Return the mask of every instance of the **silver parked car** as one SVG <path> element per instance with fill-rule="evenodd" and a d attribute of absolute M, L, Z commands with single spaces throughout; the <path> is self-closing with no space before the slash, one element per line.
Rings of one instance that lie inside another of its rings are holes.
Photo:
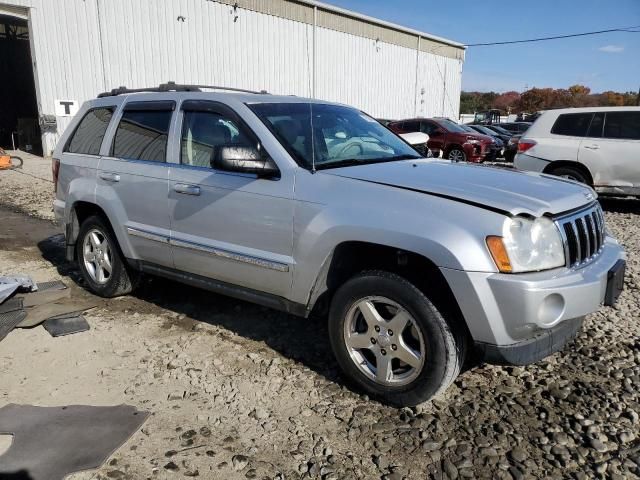
<path fill-rule="evenodd" d="M 56 186 L 55 213 L 66 232 L 67 258 L 76 259 L 90 291 L 107 298 L 131 292 L 143 271 L 306 317 L 314 310 L 328 313 L 330 340 L 339 365 L 358 388 L 393 405 L 416 405 L 441 392 L 456 378 L 467 355 L 479 355 L 488 362 L 522 365 L 536 361 L 562 348 L 579 331 L 584 316 L 616 301 L 622 287 L 625 263 L 623 250 L 607 230 L 593 189 L 568 180 L 419 157 L 414 149 L 375 120 L 355 108 L 310 99 L 254 93 L 201 92 L 192 87 L 166 85 L 138 94 L 121 88 L 85 103 L 59 142 L 53 162 Z"/>

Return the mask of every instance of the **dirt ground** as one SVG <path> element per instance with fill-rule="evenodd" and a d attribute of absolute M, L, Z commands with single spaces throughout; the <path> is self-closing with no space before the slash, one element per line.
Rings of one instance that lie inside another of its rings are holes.
<path fill-rule="evenodd" d="M 604 308 L 588 317 L 580 337 L 564 351 L 526 368 L 479 366 L 463 373 L 443 397 L 413 409 L 392 410 L 349 389 L 331 356 L 325 324 L 320 320 L 306 320 L 157 278 L 148 278 L 134 295 L 112 300 L 94 299 L 97 306 L 86 314 L 91 331 L 53 339 L 42 327 L 15 330 L 0 343 L 0 404 L 21 403 L 47 406 L 73 404 L 112 405 L 125 402 L 152 413 L 144 426 L 97 471 L 74 474 L 71 479 L 222 478 L 226 479 L 477 478 L 640 478 L 640 295 L 640 200 L 603 200 L 608 226 L 628 250 L 629 259 L 626 288 L 616 308 Z M 25 161 L 23 172 L 0 172 L 0 274 L 28 273 L 38 280 L 63 279 L 76 295 L 86 295 L 75 267 L 64 260 L 62 238 L 51 220 L 50 163 L 36 157 Z"/>

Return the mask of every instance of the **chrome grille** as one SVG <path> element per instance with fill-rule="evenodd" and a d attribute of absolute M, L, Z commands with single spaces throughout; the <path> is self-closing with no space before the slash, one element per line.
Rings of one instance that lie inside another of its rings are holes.
<path fill-rule="evenodd" d="M 596 203 L 578 212 L 558 218 L 556 222 L 562 235 L 564 244 L 566 263 L 567 267 L 575 268 L 585 265 L 597 257 L 601 251 L 604 244 L 605 234 L 604 216 L 599 204 Z"/>

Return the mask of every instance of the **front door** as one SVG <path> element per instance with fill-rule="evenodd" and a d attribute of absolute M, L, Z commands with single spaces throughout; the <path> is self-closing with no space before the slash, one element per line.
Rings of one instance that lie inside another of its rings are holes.
<path fill-rule="evenodd" d="M 169 209 L 171 221 L 171 244 L 176 268 L 220 281 L 285 297 L 290 290 L 293 266 L 292 251 L 293 221 L 293 172 L 282 172 L 281 178 L 275 180 L 259 179 L 255 175 L 224 172 L 212 168 L 212 160 L 218 148 L 225 146 L 256 146 L 258 139 L 229 107 L 216 102 L 202 101 L 188 101 L 183 103 L 181 110 L 181 139 L 179 159 L 174 159 L 169 174 Z"/>

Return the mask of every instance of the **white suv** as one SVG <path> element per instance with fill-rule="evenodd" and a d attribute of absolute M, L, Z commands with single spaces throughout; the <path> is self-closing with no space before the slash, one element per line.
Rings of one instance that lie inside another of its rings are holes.
<path fill-rule="evenodd" d="M 520 139 L 514 166 L 519 169 L 552 174 L 579 181 L 595 188 L 599 193 L 621 195 L 640 195 L 640 107 L 602 107 L 598 108 L 578 108 L 551 110 L 544 113 Z"/>

